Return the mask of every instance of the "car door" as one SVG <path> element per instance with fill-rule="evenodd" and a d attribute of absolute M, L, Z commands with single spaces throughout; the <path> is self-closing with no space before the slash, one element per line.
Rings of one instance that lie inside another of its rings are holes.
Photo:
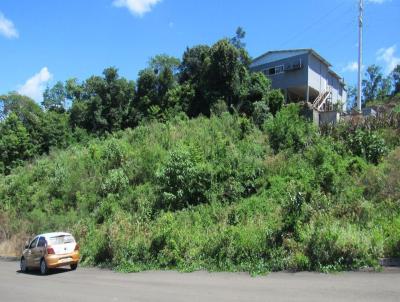
<path fill-rule="evenodd" d="M 33 250 L 36 246 L 38 242 L 39 237 L 35 237 L 31 242 L 28 248 L 28 250 L 26 256 L 26 262 L 28 267 L 33 267 L 34 265 L 33 256 L 32 252 Z"/>
<path fill-rule="evenodd" d="M 46 245 L 46 241 L 44 237 L 40 237 L 39 239 L 36 247 L 32 248 L 32 266 L 37 267 L 39 267 L 41 258 L 44 256 Z"/>

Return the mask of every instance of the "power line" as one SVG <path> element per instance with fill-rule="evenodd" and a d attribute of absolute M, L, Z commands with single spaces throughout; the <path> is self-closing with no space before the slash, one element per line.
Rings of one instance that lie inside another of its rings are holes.
<path fill-rule="evenodd" d="M 350 35 L 351 34 L 355 34 L 356 32 L 355 28 L 356 24 L 355 20 L 352 20 L 344 24 L 344 28 L 351 28 L 348 30 L 344 31 L 344 34 L 342 34 L 336 39 L 332 41 L 332 36 L 329 37 L 329 44 L 333 46 L 330 47 L 331 51 L 332 49 L 336 49 L 339 42 Z M 321 44 L 325 44 L 327 43 L 326 40 Z M 339 30 L 338 32 L 340 32 Z"/>
<path fill-rule="evenodd" d="M 279 49 L 280 48 L 288 43 L 288 42 L 293 41 L 293 40 L 311 29 L 323 20 L 324 20 L 334 12 L 338 10 L 340 8 L 346 3 L 347 3 L 347 0 L 344 0 L 335 7 L 332 9 L 331 9 L 326 13 L 315 20 L 310 24 L 304 28 L 304 29 L 292 36 L 288 39 L 279 45 Z"/>
<path fill-rule="evenodd" d="M 354 32 L 354 29 L 352 25 L 355 25 L 355 21 L 353 17 L 350 19 L 346 21 L 348 22 L 344 23 L 338 23 L 334 24 L 339 26 L 332 26 L 328 28 L 328 29 L 323 36 L 323 37 L 318 39 L 318 45 L 324 45 L 328 44 L 331 45 L 335 44 L 345 37 L 347 37 L 350 33 Z M 349 9 L 344 15 L 342 15 L 343 18 L 348 15 L 349 12 L 353 10 L 353 8 Z M 335 40 L 332 39 L 335 38 Z"/>

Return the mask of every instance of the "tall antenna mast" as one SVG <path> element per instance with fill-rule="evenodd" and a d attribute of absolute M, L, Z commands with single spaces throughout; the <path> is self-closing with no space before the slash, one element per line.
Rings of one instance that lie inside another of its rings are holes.
<path fill-rule="evenodd" d="M 364 2 L 365 1 L 361 0 L 359 2 L 359 28 L 358 57 L 358 80 L 357 101 L 357 109 L 360 113 L 361 111 L 361 99 L 362 77 L 361 73 L 362 65 L 362 38 L 363 22 L 363 18 Z"/>

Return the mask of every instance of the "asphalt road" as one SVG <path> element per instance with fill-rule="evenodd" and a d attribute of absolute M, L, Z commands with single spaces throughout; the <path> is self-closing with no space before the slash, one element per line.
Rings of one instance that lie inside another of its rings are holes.
<path fill-rule="evenodd" d="M 362 272 L 350 272 L 334 274 L 304 273 L 272 273 L 267 276 L 252 278 L 246 274 L 197 272 L 193 273 L 179 273 L 171 271 L 163 271 L 126 274 L 93 268 L 80 268 L 76 271 L 71 271 L 67 269 L 59 269 L 46 276 L 42 276 L 37 273 L 24 274 L 18 271 L 18 263 L 0 261 L 0 302 L 27 301 L 32 302 L 41 301 L 71 302 L 78 301 L 88 302 L 117 301 L 262 301 L 395 301 L 400 301 L 400 269 L 391 269 L 380 273 Z"/>

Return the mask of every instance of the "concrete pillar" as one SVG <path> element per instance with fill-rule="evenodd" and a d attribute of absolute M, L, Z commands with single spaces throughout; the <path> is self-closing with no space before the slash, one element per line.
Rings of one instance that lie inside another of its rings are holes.
<path fill-rule="evenodd" d="M 306 95 L 306 101 L 309 102 L 309 94 L 310 90 L 309 92 L 309 87 L 307 84 Z"/>

